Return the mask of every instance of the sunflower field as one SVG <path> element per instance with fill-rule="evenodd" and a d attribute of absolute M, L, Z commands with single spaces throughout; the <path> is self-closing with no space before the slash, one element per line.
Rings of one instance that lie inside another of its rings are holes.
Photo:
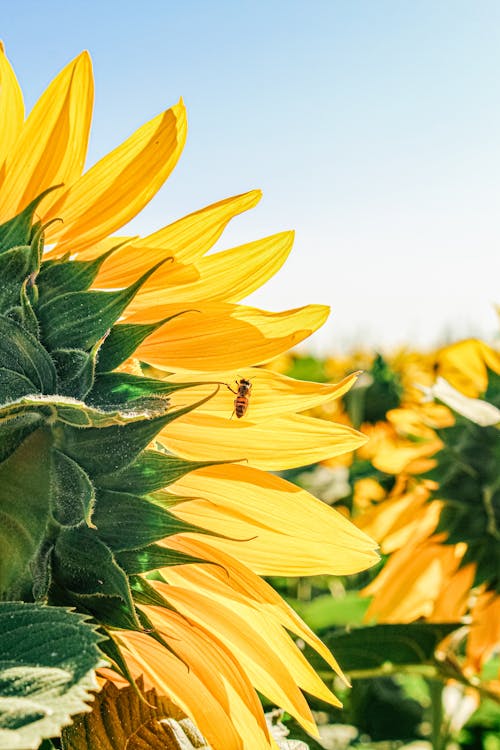
<path fill-rule="evenodd" d="M 142 238 L 119 233 L 159 190 L 180 158 L 188 127 L 182 100 L 152 119 L 85 172 L 93 102 L 93 75 L 89 54 L 81 53 L 56 76 L 26 118 L 18 80 L 2 48 L 0 52 L 0 578 L 0 750 L 192 750 L 294 750 L 353 747 L 500 748 L 500 477 L 500 354 L 492 345 L 470 338 L 427 353 L 408 350 L 389 355 L 366 351 L 319 359 L 291 351 L 325 322 L 329 308 L 313 303 L 279 313 L 258 309 L 241 302 L 280 270 L 292 247 L 293 233 L 283 232 L 226 250 L 211 251 L 232 218 L 258 204 L 260 191 L 243 193 L 200 208 Z"/>

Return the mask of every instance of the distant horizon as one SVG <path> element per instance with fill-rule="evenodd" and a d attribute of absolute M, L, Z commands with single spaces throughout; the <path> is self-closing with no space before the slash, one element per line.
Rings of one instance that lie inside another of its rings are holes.
<path fill-rule="evenodd" d="M 464 0 L 380 1 L 360 0 L 354 4 L 338 0 L 247 2 L 189 0 L 181 4 L 156 0 L 71 4 L 58 0 L 18 0 L 3 20 L 3 41 L 30 108 L 57 72 L 84 48 L 91 50 L 97 92 L 88 164 L 92 164 L 149 119 L 184 96 L 190 129 L 185 153 L 164 188 L 127 228 L 130 232 L 146 234 L 204 205 L 258 187 L 265 193 L 258 207 L 234 220 L 215 247 L 223 249 L 288 229 L 296 229 L 295 247 L 281 271 L 245 303 L 275 311 L 315 303 L 331 305 L 333 315 L 324 327 L 301 345 L 301 351 L 345 351 L 362 346 L 388 351 L 401 347 L 430 348 L 440 339 L 476 335 L 492 342 L 497 336 L 500 268 L 499 180 L 500 168 L 500 100 L 495 94 L 500 72 L 500 3 L 487 0 L 472 4 Z"/>

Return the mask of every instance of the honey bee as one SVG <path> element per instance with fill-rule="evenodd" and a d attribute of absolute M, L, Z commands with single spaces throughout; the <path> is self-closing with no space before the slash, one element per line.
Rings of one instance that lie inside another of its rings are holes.
<path fill-rule="evenodd" d="M 240 380 L 236 380 L 237 390 L 235 390 L 228 384 L 225 385 L 237 396 L 234 400 L 234 407 L 233 416 L 235 413 L 237 418 L 244 417 L 249 405 L 249 398 L 252 386 L 250 380 L 241 377 Z"/>

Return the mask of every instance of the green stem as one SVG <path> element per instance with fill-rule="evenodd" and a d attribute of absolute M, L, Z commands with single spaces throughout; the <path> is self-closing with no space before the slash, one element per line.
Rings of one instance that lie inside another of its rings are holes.
<path fill-rule="evenodd" d="M 429 679 L 428 682 L 431 700 L 431 740 L 433 750 L 445 750 L 446 744 L 446 737 L 443 731 L 444 727 L 443 704 L 442 698 L 443 688 L 443 683 L 439 680 Z"/>

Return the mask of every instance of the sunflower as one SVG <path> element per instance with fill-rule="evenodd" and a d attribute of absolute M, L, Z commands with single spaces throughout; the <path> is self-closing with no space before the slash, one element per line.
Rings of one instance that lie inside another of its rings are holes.
<path fill-rule="evenodd" d="M 293 233 L 286 232 L 208 255 L 231 218 L 257 204 L 261 194 L 255 190 L 211 204 L 142 238 L 115 234 L 148 203 L 175 167 L 186 138 L 186 115 L 182 101 L 150 120 L 110 153 L 84 172 L 93 100 L 92 69 L 88 53 L 82 53 L 57 75 L 24 121 L 22 93 L 2 49 L 0 56 L 2 135 L 0 142 L 0 269 L 4 283 L 0 297 L 0 397 L 2 442 L 0 453 L 0 550 L 0 588 L 3 601 L 21 600 L 46 612 L 55 606 L 74 609 L 86 617 L 83 625 L 98 632 L 107 664 L 101 674 L 118 682 L 124 679 L 167 696 L 196 723 L 215 750 L 272 747 L 256 690 L 297 718 L 309 732 L 317 732 L 303 690 L 337 706 L 338 701 L 305 660 L 290 633 L 312 646 L 339 673 L 337 662 L 315 635 L 259 575 L 352 574 L 376 562 L 375 542 L 344 518 L 304 491 L 267 472 L 301 465 L 353 450 L 366 440 L 356 429 L 302 414 L 306 410 L 343 395 L 354 383 L 353 375 L 334 385 L 299 382 L 258 367 L 307 337 L 325 321 L 329 309 L 316 304 L 274 314 L 239 303 L 280 268 L 292 247 Z M 251 402 L 245 419 L 232 419 L 235 379 L 251 379 Z M 42 729 L 39 737 L 55 735 Z"/>

